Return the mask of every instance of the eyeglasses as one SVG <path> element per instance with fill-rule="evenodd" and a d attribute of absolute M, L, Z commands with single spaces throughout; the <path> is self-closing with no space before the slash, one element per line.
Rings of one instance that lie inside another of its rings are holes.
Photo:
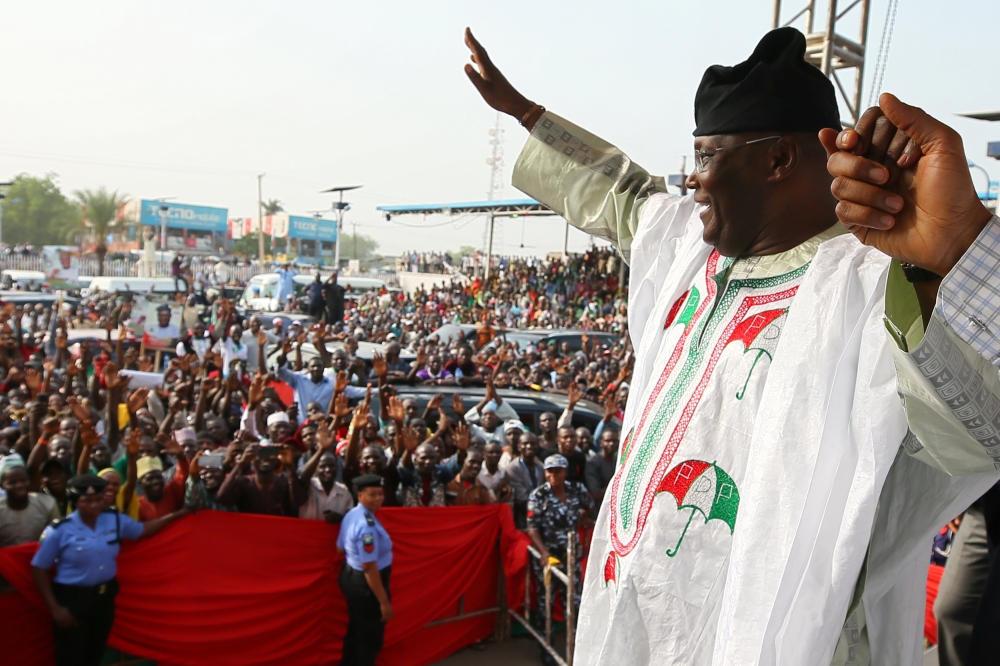
<path fill-rule="evenodd" d="M 698 172 L 703 173 L 708 169 L 708 161 L 718 153 L 724 150 L 733 150 L 737 148 L 763 142 L 783 139 L 785 137 L 775 135 L 752 140 L 731 146 L 725 146 L 717 148 L 704 150 L 695 150 L 695 160 Z"/>

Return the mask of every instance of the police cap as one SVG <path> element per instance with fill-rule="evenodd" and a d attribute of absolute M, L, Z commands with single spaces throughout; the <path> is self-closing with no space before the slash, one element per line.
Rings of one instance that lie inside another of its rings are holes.
<path fill-rule="evenodd" d="M 354 478 L 352 482 L 356 491 L 360 491 L 366 488 L 383 486 L 383 479 L 381 476 L 373 474 L 365 474 Z"/>
<path fill-rule="evenodd" d="M 102 495 L 108 483 L 105 479 L 93 474 L 83 474 L 72 477 L 69 482 L 70 489 L 78 496 Z"/>

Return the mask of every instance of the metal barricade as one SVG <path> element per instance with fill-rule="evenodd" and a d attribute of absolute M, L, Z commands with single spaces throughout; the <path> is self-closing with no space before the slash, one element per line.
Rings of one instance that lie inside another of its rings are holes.
<path fill-rule="evenodd" d="M 574 599 L 578 582 L 574 575 L 577 555 L 575 551 L 576 533 L 572 531 L 568 534 L 566 556 L 566 573 L 541 561 L 541 553 L 532 546 L 528 546 L 529 564 L 526 569 L 525 580 L 524 611 L 523 615 L 512 608 L 508 608 L 509 615 L 529 632 L 560 666 L 572 666 L 576 625 L 576 609 Z M 565 585 L 566 591 L 564 598 L 564 611 L 566 631 L 566 654 L 565 659 L 560 656 L 552 644 L 552 576 Z M 532 573 L 531 558 L 535 558 L 549 575 L 544 576 L 544 636 L 531 624 L 531 581 Z"/>

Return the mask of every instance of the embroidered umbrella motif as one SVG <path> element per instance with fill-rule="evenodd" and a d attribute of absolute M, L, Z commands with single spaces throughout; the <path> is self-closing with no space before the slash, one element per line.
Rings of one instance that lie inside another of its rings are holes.
<path fill-rule="evenodd" d="M 688 508 L 692 510 L 684 529 L 675 547 L 666 551 L 667 555 L 673 558 L 676 554 L 696 513 L 700 512 L 705 518 L 705 522 L 715 519 L 722 520 L 734 531 L 739 504 L 739 494 L 736 484 L 728 474 L 714 463 L 695 460 L 688 460 L 677 465 L 664 478 L 656 492 L 667 492 L 673 495 L 676 500 L 679 510 Z"/>

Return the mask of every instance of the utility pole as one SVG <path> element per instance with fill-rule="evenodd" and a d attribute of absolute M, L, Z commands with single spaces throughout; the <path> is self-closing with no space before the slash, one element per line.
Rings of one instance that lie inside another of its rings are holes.
<path fill-rule="evenodd" d="M 343 229 L 343 213 L 350 208 L 350 204 L 343 201 L 343 192 L 360 188 L 363 185 L 355 186 L 340 186 L 321 191 L 321 193 L 329 193 L 336 192 L 340 195 L 338 201 L 332 204 L 332 209 L 336 211 L 337 215 L 337 236 L 335 245 L 334 268 L 339 271 L 339 263 L 341 247 L 341 240 Z"/>
<path fill-rule="evenodd" d="M 266 173 L 263 172 L 257 175 L 257 193 L 258 215 L 258 242 L 259 262 L 262 273 L 264 269 L 264 255 L 265 249 L 264 242 L 263 219 L 262 184 L 262 179 Z"/>
<path fill-rule="evenodd" d="M 359 259 L 358 255 L 357 246 L 357 230 L 356 232 L 357 223 L 352 221 L 353 249 L 353 258 L 357 260 Z"/>
<path fill-rule="evenodd" d="M 862 87 L 867 46 L 870 0 L 854 0 L 838 13 L 838 0 L 829 0 L 826 24 L 820 31 L 813 31 L 816 12 L 816 0 L 806 0 L 805 6 L 787 20 L 782 23 L 782 0 L 774 0 L 772 19 L 772 29 L 793 24 L 803 18 L 807 45 L 805 57 L 807 61 L 816 66 L 833 81 L 848 109 L 848 118 L 843 120 L 846 125 L 854 126 L 858 122 L 862 110 Z M 847 38 L 838 31 L 841 25 L 850 21 L 844 17 L 853 12 L 858 19 L 857 38 Z M 853 73 L 854 79 L 850 95 L 837 72 L 846 70 Z"/>

